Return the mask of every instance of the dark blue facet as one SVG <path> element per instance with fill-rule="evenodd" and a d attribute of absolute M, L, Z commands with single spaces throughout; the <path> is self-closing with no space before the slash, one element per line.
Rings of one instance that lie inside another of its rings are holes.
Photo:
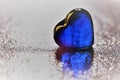
<path fill-rule="evenodd" d="M 58 24 L 55 28 L 54 34 L 54 38 L 56 42 L 59 46 L 66 47 L 82 48 L 87 48 L 91 46 L 92 46 L 93 42 L 94 44 L 94 39 L 93 24 L 92 19 L 90 15 L 86 10 L 82 9 L 76 10 L 78 9 L 75 9 L 71 11 L 64 20 L 59 23 Z M 61 27 L 58 29 L 56 28 Z M 68 18 L 68 23 L 67 21 Z"/>
<path fill-rule="evenodd" d="M 62 65 L 63 71 L 66 71 L 64 72 L 68 71 L 68 70 L 73 72 L 72 76 L 73 75 L 75 77 L 77 77 L 80 72 L 80 74 L 85 73 L 83 72 L 89 70 L 92 64 L 93 58 L 93 53 L 94 55 L 93 48 L 90 48 L 90 49 L 82 51 L 74 51 L 70 50 L 72 51 L 68 50 L 64 50 L 62 49 L 57 51 L 56 54 L 57 58 L 61 63 L 62 61 Z"/>

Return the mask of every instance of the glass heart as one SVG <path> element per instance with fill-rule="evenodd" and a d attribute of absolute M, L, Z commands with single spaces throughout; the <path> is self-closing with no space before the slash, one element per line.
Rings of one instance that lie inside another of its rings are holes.
<path fill-rule="evenodd" d="M 54 39 L 57 44 L 62 47 L 75 48 L 88 48 L 92 46 L 94 42 L 94 37 L 93 22 L 91 16 L 88 11 L 84 10 L 86 9 L 77 8 L 79 9 L 75 9 L 69 12 L 65 19 L 64 19 L 56 25 L 55 29 L 54 30 Z"/>

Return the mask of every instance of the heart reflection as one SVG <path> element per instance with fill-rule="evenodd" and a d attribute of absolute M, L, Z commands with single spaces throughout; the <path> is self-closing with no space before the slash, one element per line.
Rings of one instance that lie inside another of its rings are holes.
<path fill-rule="evenodd" d="M 88 49 L 84 50 L 76 50 L 61 48 L 62 47 L 58 48 L 55 54 L 56 54 L 56 58 L 58 61 L 59 62 L 63 63 L 62 64 L 62 68 L 64 72 L 71 71 L 74 73 L 71 75 L 76 76 L 79 74 L 82 74 L 86 71 L 90 69 L 91 65 L 92 65 L 93 57 L 94 52 L 92 47 Z"/>

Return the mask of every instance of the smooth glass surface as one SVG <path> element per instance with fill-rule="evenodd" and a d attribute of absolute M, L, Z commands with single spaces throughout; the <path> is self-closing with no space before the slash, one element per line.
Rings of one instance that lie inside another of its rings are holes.
<path fill-rule="evenodd" d="M 55 35 L 55 39 L 56 43 L 60 45 L 60 46 L 67 47 L 82 48 L 84 48 L 92 46 L 92 45 L 94 41 L 94 37 L 93 26 L 92 19 L 90 15 L 86 10 L 82 9 L 81 10 L 77 11 L 79 10 L 74 10 L 69 13 L 73 12 L 73 13 L 69 19 L 68 22 L 67 26 L 63 27 L 58 30 L 58 32 L 56 31 Z M 60 23 L 58 26 L 58 28 L 60 24 L 61 25 Z"/>

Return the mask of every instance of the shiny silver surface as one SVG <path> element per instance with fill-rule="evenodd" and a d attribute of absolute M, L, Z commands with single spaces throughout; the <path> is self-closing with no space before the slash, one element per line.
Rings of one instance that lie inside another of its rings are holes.
<path fill-rule="evenodd" d="M 54 0 L 50 1 L 46 0 L 0 0 L 0 80 L 120 80 L 120 17 L 119 19 L 120 13 L 120 1 L 118 0 L 108 0 L 104 1 L 104 0 L 99 1 L 81 0 L 75 1 L 77 0 L 71 0 L 73 1 L 67 0 Z M 93 46 L 94 51 L 94 55 L 91 67 L 82 74 L 81 73 L 76 77 L 71 76 L 72 72 L 73 71 L 64 72 L 62 68 L 62 63 L 57 60 L 56 58 L 56 54 L 55 53 L 58 47 L 55 43 L 53 39 L 53 31 L 54 27 L 57 23 L 59 21 L 64 18 L 69 11 L 75 8 L 80 8 L 78 7 L 87 9 L 91 14 L 93 19 L 94 24 L 95 38 L 95 42 Z"/>

